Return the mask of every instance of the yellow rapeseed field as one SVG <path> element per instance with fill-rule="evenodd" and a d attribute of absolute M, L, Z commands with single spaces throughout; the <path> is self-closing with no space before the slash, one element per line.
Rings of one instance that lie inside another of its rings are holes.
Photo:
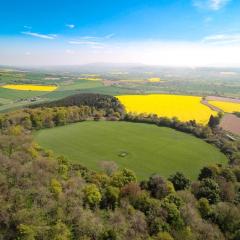
<path fill-rule="evenodd" d="M 53 91 L 57 89 L 57 86 L 51 85 L 39 85 L 23 84 L 9 84 L 1 86 L 3 88 L 11 89 L 15 90 L 30 91 Z"/>
<path fill-rule="evenodd" d="M 128 79 L 130 80 L 126 79 L 121 79 L 123 80 L 119 80 L 117 81 L 124 82 L 130 82 L 128 83 L 135 82 L 133 83 L 140 82 L 144 82 L 144 80 L 138 79 Z"/>
<path fill-rule="evenodd" d="M 223 111 L 226 112 L 230 113 L 235 112 L 240 112 L 240 103 L 227 102 L 219 101 L 209 101 L 210 105 L 211 103 L 212 105 L 217 107 Z"/>
<path fill-rule="evenodd" d="M 154 113 L 160 116 L 172 118 L 173 117 L 177 117 L 180 121 L 196 120 L 197 123 L 207 124 L 208 120 L 211 115 L 216 115 L 217 113 L 201 103 L 201 97 L 193 96 L 170 95 L 155 94 L 151 95 L 130 95 L 116 96 L 120 101 L 126 108 L 127 112 L 138 113 L 148 113 L 146 114 Z"/>
<path fill-rule="evenodd" d="M 160 82 L 160 78 L 156 77 L 152 78 L 149 78 L 148 81 L 152 83 Z"/>
<path fill-rule="evenodd" d="M 79 79 L 79 80 L 83 80 L 96 81 L 101 81 L 102 79 L 103 78 L 93 77 L 82 77 L 80 78 Z"/>
<path fill-rule="evenodd" d="M 98 77 L 100 75 L 96 74 L 81 74 L 81 76 L 88 77 Z"/>

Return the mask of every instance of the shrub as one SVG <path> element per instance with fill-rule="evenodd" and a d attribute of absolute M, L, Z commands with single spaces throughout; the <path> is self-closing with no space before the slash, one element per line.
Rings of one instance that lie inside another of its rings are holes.
<path fill-rule="evenodd" d="M 211 204 L 217 203 L 220 199 L 220 192 L 219 185 L 212 179 L 208 178 L 201 180 L 200 185 L 198 191 L 196 194 L 196 195 L 198 199 L 202 198 L 206 198 Z"/>
<path fill-rule="evenodd" d="M 122 169 L 124 170 L 121 170 L 115 173 L 112 177 L 112 185 L 118 187 L 122 187 L 131 182 L 136 182 L 137 180 L 135 173 L 131 170 L 127 169 Z"/>
<path fill-rule="evenodd" d="M 85 203 L 86 203 L 91 207 L 96 207 L 100 202 L 102 197 L 100 192 L 98 188 L 95 184 L 91 184 L 87 185 L 84 189 L 85 199 Z"/>
<path fill-rule="evenodd" d="M 189 187 L 191 182 L 190 181 L 189 179 L 185 177 L 183 173 L 177 172 L 176 174 L 169 177 L 169 181 L 171 181 L 173 183 L 175 190 L 183 190 Z"/>

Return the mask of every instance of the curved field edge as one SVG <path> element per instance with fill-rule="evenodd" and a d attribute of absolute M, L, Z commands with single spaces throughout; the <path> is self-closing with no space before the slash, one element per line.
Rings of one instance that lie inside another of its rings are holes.
<path fill-rule="evenodd" d="M 219 163 L 223 164 L 227 163 L 227 158 L 215 147 L 189 134 L 184 133 L 165 127 L 158 127 L 154 125 L 139 123 L 99 121 L 101 122 L 86 121 L 86 122 L 77 123 L 55 128 L 41 130 L 34 133 L 35 139 L 43 148 L 53 150 L 55 154 L 63 155 L 68 158 L 71 162 L 78 162 L 87 167 L 93 170 L 99 171 L 101 161 L 114 161 L 121 167 L 125 167 L 135 171 L 139 179 L 145 179 L 154 173 L 158 173 L 163 176 L 167 177 L 177 171 L 181 171 L 192 179 L 196 179 L 201 168 L 206 165 Z M 123 158 L 120 153 L 126 153 Z"/>
<path fill-rule="evenodd" d="M 198 123 L 203 124 L 207 124 L 211 115 L 217 115 L 217 112 L 211 109 L 207 106 L 202 103 L 202 97 L 198 96 L 179 95 L 163 94 L 150 94 L 146 95 L 128 95 L 116 96 L 121 103 L 125 106 L 127 112 L 130 112 L 139 114 L 143 113 L 152 114 L 157 114 L 158 116 L 171 118 L 176 117 L 181 121 L 187 121 L 194 120 Z"/>
<path fill-rule="evenodd" d="M 235 102 L 231 102 L 217 101 L 209 101 L 210 104 L 220 109 L 226 113 L 228 113 L 239 112 L 240 110 L 240 104 L 239 102 L 233 103 Z"/>

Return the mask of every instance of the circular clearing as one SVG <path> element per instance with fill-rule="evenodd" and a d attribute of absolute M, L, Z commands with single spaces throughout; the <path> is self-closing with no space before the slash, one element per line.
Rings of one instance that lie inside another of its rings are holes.
<path fill-rule="evenodd" d="M 225 164 L 227 159 L 217 148 L 189 134 L 183 133 L 169 128 L 140 123 L 118 122 L 101 121 L 97 122 L 93 121 L 87 121 L 79 123 L 37 131 L 35 134 L 36 141 L 44 148 L 53 150 L 57 154 L 63 155 L 73 162 L 78 162 L 93 170 L 100 170 L 100 165 L 101 161 L 114 161 L 121 167 L 125 167 L 134 171 L 137 175 L 139 179 L 145 179 L 154 173 L 158 173 L 163 176 L 167 177 L 177 171 L 181 171 L 192 179 L 196 179 L 201 168 L 206 165 L 218 163 Z"/>

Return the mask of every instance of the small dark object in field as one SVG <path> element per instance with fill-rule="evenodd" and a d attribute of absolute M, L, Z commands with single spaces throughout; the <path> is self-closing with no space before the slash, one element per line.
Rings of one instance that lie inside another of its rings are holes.
<path fill-rule="evenodd" d="M 128 154 L 128 152 L 123 151 L 119 153 L 118 156 L 121 157 L 126 157 Z"/>

